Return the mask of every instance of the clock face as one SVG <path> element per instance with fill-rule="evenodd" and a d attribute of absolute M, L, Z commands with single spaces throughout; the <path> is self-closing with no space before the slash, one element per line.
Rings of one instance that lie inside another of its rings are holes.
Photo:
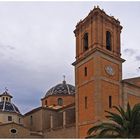
<path fill-rule="evenodd" d="M 116 73 L 115 72 L 114 69 L 110 66 L 106 66 L 105 69 L 107 73 L 108 74 L 112 76 Z"/>

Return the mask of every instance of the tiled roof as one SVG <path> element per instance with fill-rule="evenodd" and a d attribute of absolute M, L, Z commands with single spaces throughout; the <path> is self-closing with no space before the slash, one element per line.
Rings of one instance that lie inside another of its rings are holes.
<path fill-rule="evenodd" d="M 72 85 L 66 83 L 66 81 L 61 82 L 63 83 L 58 84 L 50 89 L 51 90 L 48 90 L 45 96 L 45 97 L 51 95 L 74 95 L 75 93 L 75 87 Z"/>
<path fill-rule="evenodd" d="M 3 112 L 12 112 L 20 114 L 20 112 L 18 108 L 12 103 L 10 102 L 9 102 L 4 101 L 0 102 L 0 111 Z"/>

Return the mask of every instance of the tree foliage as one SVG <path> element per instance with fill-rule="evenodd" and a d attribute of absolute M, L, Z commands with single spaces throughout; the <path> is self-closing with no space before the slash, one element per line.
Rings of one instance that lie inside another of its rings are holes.
<path fill-rule="evenodd" d="M 94 126 L 88 130 L 87 134 L 88 134 L 87 138 L 136 138 L 140 137 L 140 104 L 136 104 L 131 110 L 131 108 L 128 102 L 127 107 L 127 109 L 125 110 L 120 106 L 113 106 L 117 112 L 117 113 L 112 112 L 108 111 L 104 111 L 108 114 L 105 117 L 107 118 L 107 122 L 100 123 Z"/>

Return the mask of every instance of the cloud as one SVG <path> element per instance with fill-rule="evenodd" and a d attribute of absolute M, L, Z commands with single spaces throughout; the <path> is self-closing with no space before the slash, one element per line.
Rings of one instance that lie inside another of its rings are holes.
<path fill-rule="evenodd" d="M 5 49 L 14 50 L 16 48 L 10 45 L 5 45 L 1 43 L 0 42 L 0 47 L 1 49 Z"/>
<path fill-rule="evenodd" d="M 15 47 L 8 45 L 5 47 L 11 50 L 15 50 Z"/>
<path fill-rule="evenodd" d="M 36 107 L 41 105 L 41 103 L 40 99 L 45 96 L 45 93 L 53 86 L 62 82 L 63 78 L 62 75 L 66 74 L 66 81 L 70 84 L 72 84 L 71 79 L 74 77 L 72 69 L 74 67 L 70 64 L 71 62 L 65 60 L 64 62 L 62 61 L 56 61 L 55 59 L 55 63 L 51 65 L 51 64 L 54 60 L 51 61 L 51 63 L 36 64 L 36 68 L 34 64 L 18 61 L 14 61 L 9 59 L 3 59 L 0 63 L 1 68 L 0 71 L 0 77 L 1 75 L 0 84 L 0 91 L 3 92 L 5 87 L 7 87 L 9 91 L 9 92 L 13 97 L 13 101 L 19 108 L 21 112 L 21 113 L 25 113 L 28 109 L 28 111 Z"/>
<path fill-rule="evenodd" d="M 127 55 L 131 56 L 135 54 L 136 52 L 136 50 L 128 48 L 126 49 L 124 49 L 123 52 Z"/>
<path fill-rule="evenodd" d="M 0 27 L 0 57 L 1 55 L 0 64 L 0 92 L 3 92 L 5 87 L 8 87 L 9 91 L 13 96 L 14 104 L 18 106 L 22 113 L 32 108 L 40 105 L 40 99 L 44 96 L 46 91 L 57 84 L 63 81 L 62 75 L 66 74 L 66 79 L 67 83 L 74 85 L 74 67 L 70 64 L 74 62 L 75 52 L 75 39 L 73 31 L 78 20 L 87 16 L 89 9 L 93 9 L 93 3 L 89 2 L 88 3 L 82 2 L 69 2 L 71 3 L 61 2 L 56 3 L 54 2 L 50 3 L 46 2 L 34 3 L 25 3 L 27 2 L 19 3 L 0 3 L 0 20 L 1 18 Z M 122 4 L 118 6 L 122 9 L 118 11 L 116 4 L 103 3 L 101 2 L 102 7 L 109 11 L 106 13 L 112 13 L 114 16 L 113 12 L 120 18 L 122 23 L 125 23 L 124 19 L 126 20 L 126 24 L 122 25 L 130 32 L 127 34 L 125 34 L 126 38 L 126 42 L 127 43 L 123 42 L 128 48 L 123 51 L 129 63 L 125 62 L 128 67 L 135 68 L 134 61 L 136 55 L 139 61 L 139 58 L 137 52 L 139 43 L 136 39 L 136 36 L 128 37 L 129 33 L 132 34 L 131 28 L 134 32 L 134 28 L 139 27 L 140 21 L 135 22 L 139 26 L 134 26 L 132 22 L 140 19 L 138 18 L 129 21 L 125 18 L 130 14 L 135 14 L 136 18 L 140 12 L 139 4 L 131 5 L 131 8 L 134 8 L 133 12 L 129 13 L 131 9 L 126 9 L 128 6 L 122 5 Z M 126 69 L 125 73 L 129 76 L 134 70 L 129 68 L 124 68 Z M 132 54 L 134 59 L 128 59 Z M 134 45 L 133 49 L 130 48 Z M 136 8 L 138 11 L 135 12 Z M 126 10 L 124 11 L 124 7 Z"/>
<path fill-rule="evenodd" d="M 135 57 L 136 61 L 140 61 L 140 55 Z"/>

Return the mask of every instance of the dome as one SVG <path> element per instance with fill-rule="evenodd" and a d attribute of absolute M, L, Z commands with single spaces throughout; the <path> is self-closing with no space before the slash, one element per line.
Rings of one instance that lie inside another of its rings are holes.
<path fill-rule="evenodd" d="M 20 114 L 20 112 L 18 108 L 11 102 L 11 98 L 13 98 L 7 91 L 8 91 L 7 88 L 6 90 L 4 93 L 0 94 L 1 101 L 0 102 L 0 112 L 11 112 Z"/>
<path fill-rule="evenodd" d="M 48 90 L 45 96 L 46 97 L 50 95 L 74 95 L 75 93 L 75 87 L 73 85 L 67 84 L 65 80 L 61 83 L 59 84 L 58 84 L 50 89 L 51 90 Z"/>
<path fill-rule="evenodd" d="M 12 112 L 20 114 L 19 110 L 14 104 L 10 102 L 3 101 L 1 102 L 0 103 L 0 111 L 5 112 Z"/>

